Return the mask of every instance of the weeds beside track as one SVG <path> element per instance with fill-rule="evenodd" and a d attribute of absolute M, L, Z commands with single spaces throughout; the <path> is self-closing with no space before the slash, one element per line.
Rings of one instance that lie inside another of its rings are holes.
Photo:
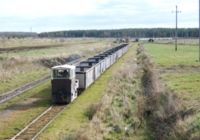
<path fill-rule="evenodd" d="M 50 107 L 46 110 L 39 116 L 35 119 L 22 130 L 11 139 L 12 140 L 23 140 L 21 139 L 25 140 L 28 139 L 26 140 L 31 140 L 37 138 L 44 129 L 54 120 L 65 107 L 66 106 L 52 106 Z"/>

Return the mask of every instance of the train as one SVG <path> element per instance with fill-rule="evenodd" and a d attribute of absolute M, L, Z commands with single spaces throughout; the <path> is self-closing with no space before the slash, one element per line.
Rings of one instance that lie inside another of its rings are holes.
<path fill-rule="evenodd" d="M 67 64 L 55 66 L 51 68 L 51 76 L 52 98 L 52 102 L 55 104 L 67 104 L 71 102 L 78 97 L 82 91 L 83 91 L 93 84 L 99 77 L 125 53 L 126 53 L 129 48 L 129 44 L 121 44 L 117 46 L 107 50 L 99 54 L 82 61 L 75 65 L 71 65 Z"/>

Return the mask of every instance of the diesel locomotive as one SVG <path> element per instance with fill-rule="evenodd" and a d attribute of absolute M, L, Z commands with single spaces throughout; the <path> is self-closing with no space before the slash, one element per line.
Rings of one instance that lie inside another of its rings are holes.
<path fill-rule="evenodd" d="M 108 50 L 102 53 L 89 58 L 86 60 L 81 62 L 76 65 L 66 65 L 68 64 L 52 67 L 51 77 L 52 93 L 52 99 L 53 103 L 58 104 L 66 104 L 72 102 L 78 96 L 80 92 L 88 88 L 95 80 L 99 78 L 101 74 L 105 71 L 121 57 L 128 50 L 129 46 L 128 44 L 122 44 L 118 46 Z"/>

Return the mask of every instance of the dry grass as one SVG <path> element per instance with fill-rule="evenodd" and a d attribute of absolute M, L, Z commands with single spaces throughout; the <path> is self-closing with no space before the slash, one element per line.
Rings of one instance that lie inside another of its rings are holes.
<path fill-rule="evenodd" d="M 62 47 L 56 48 L 30 50 L 26 50 L 6 53 L 0 53 L 0 94 L 18 87 L 26 83 L 40 78 L 50 73 L 48 69 L 46 69 L 55 65 L 62 64 L 79 57 L 87 57 L 106 49 L 112 46 L 111 40 L 107 39 L 103 40 L 104 39 L 90 39 L 86 38 L 68 39 L 49 39 L 27 38 L 25 39 L 12 39 L 6 40 L 7 42 L 5 47 L 17 47 L 25 45 L 24 47 L 33 45 L 31 46 L 38 45 L 51 44 L 51 45 L 55 43 L 59 44 L 60 42 L 66 44 Z M 0 45 L 1 48 L 1 42 Z"/>
<path fill-rule="evenodd" d="M 5 82 L 7 82 L 4 80 L 11 78 L 13 77 L 11 76 L 18 74 L 18 73 L 22 73 L 24 72 L 21 68 L 21 70 L 17 67 L 25 65 L 27 62 L 28 61 L 23 58 L 13 58 L 11 59 L 5 60 L 0 63 L 0 72 L 1 70 L 0 77 L 0 81 Z"/>
<path fill-rule="evenodd" d="M 142 77 L 141 82 L 143 91 L 141 95 L 143 100 L 142 106 L 140 112 L 140 116 L 145 122 L 147 132 L 149 139 L 164 140 L 180 140 L 199 139 L 197 130 L 199 130 L 199 118 L 194 122 L 194 118 L 190 117 L 196 113 L 197 113 L 197 108 L 185 106 L 180 98 L 174 93 L 164 86 L 159 78 L 158 72 L 155 69 L 153 64 L 145 53 L 143 49 L 138 49 L 138 59 L 142 72 Z M 191 126 L 187 125 L 193 121 L 193 125 Z"/>
<path fill-rule="evenodd" d="M 137 81 L 136 80 L 136 63 L 134 59 L 135 55 L 134 53 L 128 58 L 132 58 L 128 60 L 122 65 L 121 65 L 120 69 L 115 72 L 106 89 L 103 97 L 100 102 L 101 106 L 95 111 L 96 113 L 92 118 L 91 122 L 84 128 L 78 132 L 73 136 L 70 135 L 69 138 L 73 139 L 84 140 L 97 139 L 95 140 L 110 139 L 132 139 L 138 137 L 135 133 L 140 126 L 140 122 L 136 116 L 137 109 L 136 98 Z"/>
<path fill-rule="evenodd" d="M 197 60 L 196 62 L 197 56 L 197 47 L 192 45 L 180 45 L 178 52 L 174 53 L 174 45 L 162 45 L 152 44 L 150 45 L 146 44 L 145 46 L 148 51 L 157 65 L 161 72 L 162 80 L 165 81 L 167 88 L 171 89 L 182 103 L 182 107 L 183 109 L 179 111 L 180 119 L 177 120 L 174 133 L 174 136 L 169 137 L 169 139 L 183 140 L 187 140 L 200 139 L 200 118 L 200 107 L 199 98 L 200 100 L 199 91 L 199 64 Z M 186 41 L 186 44 L 190 44 L 190 42 Z"/>
<path fill-rule="evenodd" d="M 19 47 L 23 46 L 26 47 L 31 46 L 46 45 L 59 44 L 57 43 L 61 44 L 65 43 L 69 40 L 65 39 L 57 39 L 45 38 L 39 39 L 41 38 L 20 38 L 22 39 L 16 38 L 9 38 L 11 39 L 5 38 L 0 38 L 0 48 L 8 48 Z"/>
<path fill-rule="evenodd" d="M 48 71 L 48 69 L 44 67 L 42 67 L 38 64 L 35 64 L 30 61 L 25 59 L 26 58 L 11 58 L 13 59 L 9 59 L 2 61 L 0 61 L 0 94 L 13 89 L 21 85 L 25 84 L 29 81 L 35 80 L 41 78 L 41 76 L 45 76 Z"/>
<path fill-rule="evenodd" d="M 61 44 L 59 45 L 70 44 L 76 44 L 76 42 L 87 43 L 92 42 L 96 42 L 97 39 L 95 38 L 72 38 L 74 39 L 70 38 L 33 38 L 29 37 L 31 38 L 9 38 L 11 39 L 5 38 L 0 38 L 0 48 L 10 48 L 25 47 L 34 46 L 38 47 L 36 46 L 52 45 L 56 45 Z M 99 41 L 103 41 L 103 39 L 98 39 Z"/>
<path fill-rule="evenodd" d="M 85 114 L 89 120 L 92 120 L 94 115 L 95 115 L 98 110 L 99 112 L 100 107 L 101 109 L 101 104 L 99 103 L 94 103 L 96 104 L 91 104 L 87 109 L 85 113 Z"/>
<path fill-rule="evenodd" d="M 142 116 L 146 123 L 147 129 L 148 135 L 149 133 L 149 138 L 159 140 L 165 140 L 172 136 L 175 131 L 174 129 L 176 125 L 177 119 L 178 121 L 180 116 L 179 112 L 181 109 L 181 105 L 177 98 L 174 94 L 167 90 L 165 88 L 161 83 L 158 78 L 158 74 L 155 70 L 154 65 L 150 61 L 148 57 L 144 52 L 144 50 L 140 51 L 139 50 L 138 57 L 138 62 L 141 66 L 142 74 L 142 79 L 141 79 L 143 91 L 141 96 L 145 99 L 143 104 L 144 106 L 142 107 L 143 111 L 139 111 L 143 114 L 139 116 Z"/>

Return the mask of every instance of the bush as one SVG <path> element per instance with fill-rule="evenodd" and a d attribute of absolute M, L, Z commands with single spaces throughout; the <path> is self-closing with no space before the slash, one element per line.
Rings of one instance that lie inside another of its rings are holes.
<path fill-rule="evenodd" d="M 89 118 L 87 119 L 92 120 L 93 117 L 100 108 L 101 106 L 101 104 L 97 103 L 99 104 L 93 104 L 88 107 L 85 113 L 85 115 Z"/>

